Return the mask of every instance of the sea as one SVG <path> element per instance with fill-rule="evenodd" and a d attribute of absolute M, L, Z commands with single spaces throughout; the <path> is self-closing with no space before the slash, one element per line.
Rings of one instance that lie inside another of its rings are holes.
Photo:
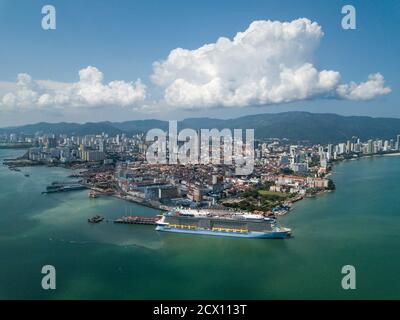
<path fill-rule="evenodd" d="M 34 167 L 21 168 L 21 172 L 10 171 L 1 160 L 22 155 L 24 150 L 0 150 L 0 299 L 276 299 L 400 299 L 400 156 L 382 156 L 342 162 L 334 166 L 332 177 L 336 185 L 336 191 L 298 202 L 287 216 L 279 218 L 279 224 L 292 229 L 294 237 L 283 240 L 251 239 L 160 233 L 151 226 L 113 224 L 113 219 L 126 215 L 157 215 L 159 211 L 109 196 L 101 196 L 95 199 L 88 198 L 88 191 L 81 191 L 43 195 L 42 191 L 54 181 L 66 181 L 73 172 L 64 168 Z M 47 265 L 55 266 L 56 274 L 56 290 L 42 289 L 42 268 Z M 355 289 L 343 289 L 343 266 L 353 266 Z M 98 224 L 89 224 L 87 219 L 97 214 L 104 216 L 106 221 Z"/>

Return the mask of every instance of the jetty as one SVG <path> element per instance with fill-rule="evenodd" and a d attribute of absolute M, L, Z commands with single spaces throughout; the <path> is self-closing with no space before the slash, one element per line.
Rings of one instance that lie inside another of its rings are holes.
<path fill-rule="evenodd" d="M 87 189 L 87 186 L 79 183 L 64 183 L 60 184 L 59 182 L 56 182 L 46 187 L 46 191 L 42 192 L 42 194 L 47 194 L 63 192 L 74 191 Z"/>
<path fill-rule="evenodd" d="M 158 220 L 161 218 L 158 216 L 125 216 L 114 220 L 114 223 L 127 224 L 132 224 L 151 225 L 156 225 Z"/>

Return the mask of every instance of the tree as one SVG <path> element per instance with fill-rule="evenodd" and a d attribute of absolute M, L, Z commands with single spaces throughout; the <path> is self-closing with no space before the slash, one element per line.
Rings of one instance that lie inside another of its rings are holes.
<path fill-rule="evenodd" d="M 330 190 L 335 190 L 336 188 L 335 184 L 334 183 L 330 178 L 328 181 L 328 185 L 327 189 Z"/>
<path fill-rule="evenodd" d="M 291 175 L 295 172 L 289 168 L 281 168 L 280 171 L 282 174 L 287 175 Z"/>

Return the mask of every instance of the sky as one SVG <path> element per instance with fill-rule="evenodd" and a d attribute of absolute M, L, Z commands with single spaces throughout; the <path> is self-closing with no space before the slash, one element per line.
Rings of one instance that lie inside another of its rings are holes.
<path fill-rule="evenodd" d="M 327 0 L 201 0 L 121 0 L 117 1 L 93 0 L 80 1 L 74 0 L 0 0 L 0 128 L 43 121 L 60 122 L 120 121 L 151 118 L 175 120 L 192 117 L 232 118 L 250 114 L 271 112 L 302 111 L 400 118 L 399 99 L 399 63 L 400 41 L 397 33 L 400 28 L 400 0 L 351 0 L 345 1 Z M 356 30 L 342 29 L 342 7 L 349 4 L 356 8 Z M 56 30 L 42 29 L 42 8 L 51 4 L 56 10 Z"/>

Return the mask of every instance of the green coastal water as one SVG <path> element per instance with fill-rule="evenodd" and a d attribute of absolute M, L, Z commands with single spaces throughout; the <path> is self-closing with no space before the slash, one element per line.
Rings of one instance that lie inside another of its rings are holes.
<path fill-rule="evenodd" d="M 294 238 L 285 240 L 259 240 L 156 233 L 152 226 L 116 225 L 111 223 L 89 224 L 87 218 L 99 213 L 109 219 L 127 214 L 154 215 L 156 211 L 110 197 L 89 199 L 86 191 L 60 194 L 40 195 L 46 186 L 53 181 L 65 179 L 71 172 L 65 169 L 40 167 L 23 168 L 21 172 L 13 172 L 0 164 L 0 299 L 192 299 L 229 299 L 319 299 L 400 298 L 400 157 L 390 156 L 344 162 L 335 167 L 333 177 L 337 186 L 336 192 L 297 203 L 293 212 L 281 219 L 281 224 L 293 229 Z M 57 272 L 57 288 L 54 292 L 41 290 L 41 267 L 48 264 L 55 265 Z M 341 290 L 341 267 L 349 264 L 355 266 L 357 271 L 357 289 L 352 291 Z M 24 151 L 0 150 L 0 159 L 15 157 Z"/>

